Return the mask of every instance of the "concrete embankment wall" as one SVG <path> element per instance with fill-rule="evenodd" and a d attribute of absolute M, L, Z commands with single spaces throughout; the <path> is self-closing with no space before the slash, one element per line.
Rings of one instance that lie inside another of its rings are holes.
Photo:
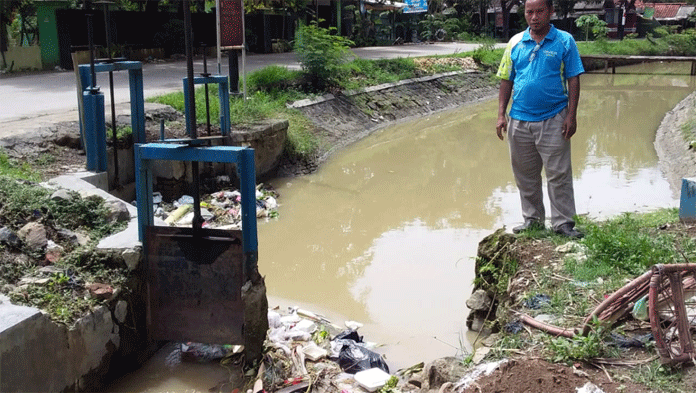
<path fill-rule="evenodd" d="M 340 94 L 328 94 L 319 98 L 297 101 L 290 106 L 303 112 L 320 130 L 319 134 L 325 147 L 321 150 L 314 162 L 308 164 L 308 168 L 300 168 L 299 172 L 311 172 L 333 152 L 366 136 L 378 129 L 394 123 L 424 116 L 436 112 L 475 102 L 495 96 L 498 91 L 497 80 L 488 74 L 478 71 L 471 70 L 446 73 L 385 84 Z"/>

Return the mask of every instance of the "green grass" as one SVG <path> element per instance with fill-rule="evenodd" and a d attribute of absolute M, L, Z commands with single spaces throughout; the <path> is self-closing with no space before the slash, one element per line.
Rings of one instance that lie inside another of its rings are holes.
<path fill-rule="evenodd" d="M 101 197 L 91 197 L 83 198 L 75 193 L 74 199 L 66 200 L 54 200 L 50 198 L 52 191 L 37 184 L 22 181 L 5 176 L 0 178 L 0 206 L 2 206 L 2 214 L 0 218 L 0 224 L 4 225 L 16 230 L 28 222 L 38 220 L 56 227 L 74 230 L 79 228 L 87 230 L 91 236 L 97 240 L 106 235 L 112 233 L 118 229 L 107 217 L 108 210 Z"/>
<path fill-rule="evenodd" d="M 696 248 L 693 240 L 689 238 L 678 238 L 676 234 L 662 231 L 658 229 L 659 225 L 677 221 L 678 213 L 676 209 L 668 209 L 644 215 L 632 213 L 626 213 L 613 219 L 601 223 L 588 222 L 584 225 L 586 237 L 582 242 L 588 249 L 586 262 L 581 263 L 566 263 L 566 272 L 579 281 L 593 280 L 598 277 L 627 276 L 637 276 L 650 269 L 652 265 L 661 263 L 665 264 L 683 261 L 678 252 L 678 247 L 682 249 L 689 255 L 694 256 Z"/>
<path fill-rule="evenodd" d="M 297 86 L 301 83 L 303 76 L 302 71 L 290 70 L 285 67 L 277 65 L 271 65 L 250 73 L 247 76 L 247 87 L 248 91 L 253 92 L 259 91 L 269 93 L 273 96 L 282 95 L 291 91 L 293 86 Z M 240 87 L 243 81 L 240 81 Z"/>
<path fill-rule="evenodd" d="M 604 342 L 609 330 L 597 323 L 587 336 L 577 335 L 570 339 L 559 337 L 555 338 L 547 337 L 547 346 L 551 353 L 551 361 L 558 363 L 562 362 L 569 364 L 576 361 L 585 361 L 600 357 L 616 357 L 618 352 L 615 348 L 611 348 Z"/>
<path fill-rule="evenodd" d="M 647 364 L 638 366 L 632 373 L 631 378 L 632 381 L 644 385 L 649 388 L 662 393 L 685 393 L 691 391 L 683 383 L 683 369 L 676 369 L 660 364 L 659 359 Z"/>
<path fill-rule="evenodd" d="M 16 303 L 37 307 L 47 312 L 52 320 L 65 324 L 70 325 L 97 305 L 105 303 L 106 301 L 83 295 L 84 284 L 92 282 L 107 283 L 115 288 L 122 286 L 128 277 L 126 269 L 108 255 L 96 253 L 92 250 L 79 248 L 64 256 L 54 267 L 62 270 L 62 272 L 54 273 L 50 277 L 49 282 L 43 285 L 30 285 L 27 289 L 10 293 L 11 300 Z M 27 268 L 24 273 L 30 272 L 32 269 Z"/>
<path fill-rule="evenodd" d="M 35 170 L 32 167 L 28 162 L 23 162 L 10 158 L 5 151 L 0 149 L 0 176 L 15 179 L 23 179 L 33 181 L 38 181 L 41 179 L 41 175 Z"/>
<path fill-rule="evenodd" d="M 626 39 L 619 41 L 611 41 L 603 40 L 578 42 L 578 49 L 581 54 L 604 54 L 627 55 L 662 55 L 691 56 L 696 55 L 696 33 L 693 29 L 681 34 L 668 34 L 665 32 L 664 36 L 633 39 Z"/>
<path fill-rule="evenodd" d="M 693 111 L 690 118 L 681 125 L 680 130 L 683 139 L 691 149 L 696 148 L 696 111 Z"/>
<path fill-rule="evenodd" d="M 345 89 L 357 89 L 387 83 L 392 83 L 418 76 L 415 63 L 412 58 L 404 58 L 373 60 L 358 59 L 349 62 L 346 66 L 347 71 L 339 80 L 341 87 Z"/>

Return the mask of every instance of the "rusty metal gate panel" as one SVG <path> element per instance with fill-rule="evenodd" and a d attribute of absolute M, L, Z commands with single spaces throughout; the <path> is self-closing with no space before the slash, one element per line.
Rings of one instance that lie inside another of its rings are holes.
<path fill-rule="evenodd" d="M 146 226 L 147 262 L 148 328 L 152 339 L 160 340 L 190 341 L 223 344 L 243 344 L 244 305 L 240 295 L 244 275 L 242 241 L 242 231 Z"/>

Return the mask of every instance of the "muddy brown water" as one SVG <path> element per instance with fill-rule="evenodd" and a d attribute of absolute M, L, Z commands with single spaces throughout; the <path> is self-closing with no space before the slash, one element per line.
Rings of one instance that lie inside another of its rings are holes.
<path fill-rule="evenodd" d="M 518 196 L 510 168 L 507 143 L 497 140 L 494 127 L 497 111 L 497 99 L 491 100 L 383 129 L 342 151 L 312 175 L 289 179 L 275 179 L 271 183 L 280 192 L 280 218 L 258 223 L 259 269 L 266 278 L 270 306 L 296 306 L 323 314 L 340 326 L 349 319 L 365 324 L 360 330 L 366 340 L 378 343 L 392 371 L 439 357 L 461 355 L 475 338 L 464 326 L 468 310 L 465 303 L 471 292 L 477 244 L 485 236 L 504 225 L 509 228 L 522 222 Z M 659 168 L 653 142 L 663 115 L 695 89 L 696 81 L 681 64 L 654 64 L 620 68 L 620 74 L 583 74 L 577 133 L 573 138 L 572 149 L 577 212 L 601 219 L 624 212 L 678 206 L 679 190 L 672 190 Z M 191 377 L 184 364 L 170 369 L 158 357 L 151 362 L 160 363 L 161 370 L 136 373 L 116 383 L 110 391 L 204 391 L 216 385 L 216 365 L 210 365 L 210 383 Z"/>

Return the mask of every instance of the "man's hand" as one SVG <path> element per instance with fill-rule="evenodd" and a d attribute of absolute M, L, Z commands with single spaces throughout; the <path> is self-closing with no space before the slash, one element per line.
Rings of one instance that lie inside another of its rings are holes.
<path fill-rule="evenodd" d="M 577 122 L 575 116 L 573 116 L 567 115 L 563 123 L 562 128 L 563 135 L 566 140 L 570 140 L 570 139 L 576 132 L 577 126 Z"/>
<path fill-rule="evenodd" d="M 568 86 L 568 96 L 569 100 L 568 105 L 568 112 L 562 126 L 563 135 L 566 140 L 569 140 L 576 133 L 577 125 L 576 117 L 580 91 L 580 79 L 578 75 L 567 80 Z"/>
<path fill-rule="evenodd" d="M 500 140 L 504 140 L 504 135 L 507 131 L 507 126 L 508 124 L 506 114 L 508 103 L 510 99 L 513 88 L 513 81 L 502 79 L 499 90 L 499 100 L 498 117 L 496 127 L 497 136 L 498 136 Z"/>
<path fill-rule="evenodd" d="M 505 115 L 500 115 L 502 116 L 499 116 L 497 121 L 496 128 L 497 135 L 500 140 L 504 140 L 504 134 L 506 133 L 507 129 L 507 119 Z"/>

